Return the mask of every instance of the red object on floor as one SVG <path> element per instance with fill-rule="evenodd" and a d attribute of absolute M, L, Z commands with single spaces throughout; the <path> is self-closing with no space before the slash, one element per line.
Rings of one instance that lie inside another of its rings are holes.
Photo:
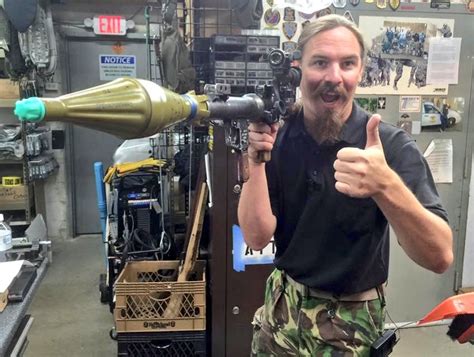
<path fill-rule="evenodd" d="M 416 324 L 421 325 L 431 322 L 453 318 L 448 335 L 462 343 L 470 341 L 474 336 L 474 292 L 472 293 L 467 293 L 453 296 L 445 300 L 438 305 Z"/>

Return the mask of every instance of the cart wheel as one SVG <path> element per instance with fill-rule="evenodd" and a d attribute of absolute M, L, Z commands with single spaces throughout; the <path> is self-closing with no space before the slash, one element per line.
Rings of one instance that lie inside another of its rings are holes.
<path fill-rule="evenodd" d="M 105 274 L 101 274 L 100 277 L 99 287 L 100 293 L 100 302 L 103 303 L 108 303 L 109 301 L 109 292 L 108 287 L 106 283 L 106 278 Z"/>
<path fill-rule="evenodd" d="M 117 339 L 117 332 L 114 326 L 109 332 L 109 335 L 111 339 L 116 341 Z"/>

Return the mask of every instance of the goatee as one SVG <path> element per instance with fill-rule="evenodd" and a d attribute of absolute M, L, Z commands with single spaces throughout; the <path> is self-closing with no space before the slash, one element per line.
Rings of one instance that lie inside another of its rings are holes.
<path fill-rule="evenodd" d="M 306 129 L 315 141 L 319 144 L 334 144 L 340 140 L 340 134 L 342 129 L 343 123 L 340 116 L 340 113 L 337 111 L 326 109 L 316 114 L 314 118 L 304 120 Z"/>

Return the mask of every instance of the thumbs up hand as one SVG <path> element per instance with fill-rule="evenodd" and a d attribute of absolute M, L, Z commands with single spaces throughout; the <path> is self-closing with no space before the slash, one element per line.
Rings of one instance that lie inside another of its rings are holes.
<path fill-rule="evenodd" d="M 339 150 L 334 164 L 336 184 L 335 185 L 336 190 L 352 197 L 363 198 L 375 196 L 387 187 L 390 181 L 393 172 L 389 167 L 386 162 L 382 145 L 379 134 L 379 124 L 381 120 L 380 115 L 376 114 L 369 119 L 366 127 L 367 133 L 367 140 L 365 149 L 354 148 L 350 147 Z"/>

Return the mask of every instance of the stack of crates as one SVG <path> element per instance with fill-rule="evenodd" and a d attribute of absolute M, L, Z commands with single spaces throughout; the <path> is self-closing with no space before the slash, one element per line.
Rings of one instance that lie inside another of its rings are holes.
<path fill-rule="evenodd" d="M 188 281 L 180 282 L 175 281 L 178 274 L 179 261 L 132 261 L 127 263 L 117 279 L 115 287 L 116 302 L 114 312 L 114 316 L 118 345 L 118 356 L 128 357 L 183 356 L 206 356 L 206 296 L 205 261 L 197 261 Z"/>

